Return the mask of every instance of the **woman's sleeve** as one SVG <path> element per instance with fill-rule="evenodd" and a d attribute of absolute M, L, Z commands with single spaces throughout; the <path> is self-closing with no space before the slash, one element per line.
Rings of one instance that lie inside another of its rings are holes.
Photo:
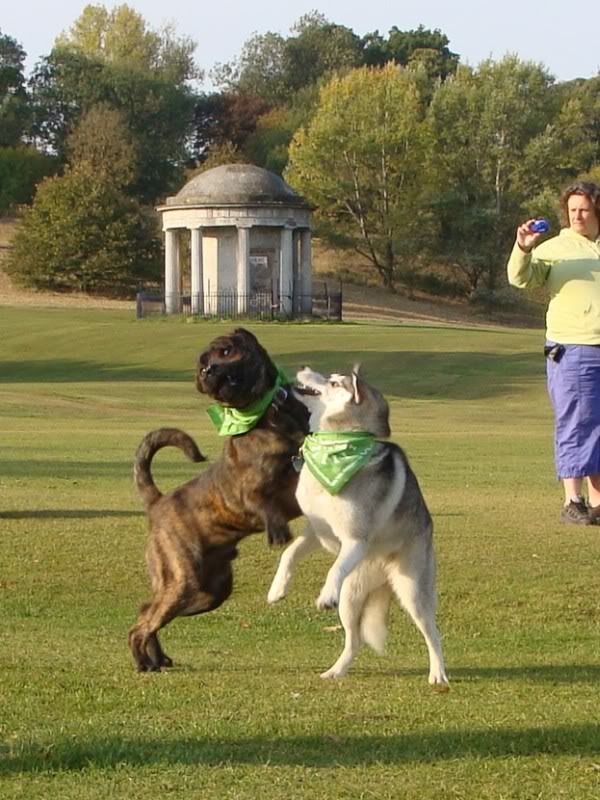
<path fill-rule="evenodd" d="M 518 288 L 534 288 L 543 286 L 546 282 L 551 268 L 551 262 L 536 257 L 535 250 L 529 253 L 523 252 L 516 241 L 507 264 L 507 270 L 508 280 L 510 284 Z"/>

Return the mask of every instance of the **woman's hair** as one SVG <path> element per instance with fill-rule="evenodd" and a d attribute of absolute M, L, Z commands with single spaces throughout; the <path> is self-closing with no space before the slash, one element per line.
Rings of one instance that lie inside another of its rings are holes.
<path fill-rule="evenodd" d="M 594 207 L 597 220 L 600 224 L 600 187 L 593 182 L 583 181 L 577 181 L 566 189 L 560 197 L 560 201 L 561 222 L 568 226 L 569 222 L 568 213 L 568 200 L 573 195 L 583 195 L 587 197 Z"/>

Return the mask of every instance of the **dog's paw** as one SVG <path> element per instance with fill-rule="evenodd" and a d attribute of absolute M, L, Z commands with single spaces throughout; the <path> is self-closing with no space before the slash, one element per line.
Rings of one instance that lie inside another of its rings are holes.
<path fill-rule="evenodd" d="M 447 693 L 450 689 L 448 679 L 444 671 L 438 673 L 434 673 L 430 672 L 429 676 L 428 681 L 433 691 L 440 693 Z"/>
<path fill-rule="evenodd" d="M 339 595 L 334 591 L 329 591 L 326 586 L 321 592 L 316 601 L 316 607 L 320 610 L 328 610 L 337 609 L 339 602 Z"/>
<path fill-rule="evenodd" d="M 345 676 L 347 670 L 343 669 L 336 669 L 335 666 L 320 674 L 321 679 L 337 679 L 341 678 Z"/>
<path fill-rule="evenodd" d="M 284 584 L 279 582 L 275 583 L 275 581 L 271 586 L 268 593 L 267 597 L 267 601 L 269 604 L 273 604 L 285 598 L 287 594 L 287 586 Z"/>
<path fill-rule="evenodd" d="M 268 523 L 267 528 L 267 535 L 268 541 L 271 546 L 280 546 L 289 543 L 293 538 L 287 523 Z"/>

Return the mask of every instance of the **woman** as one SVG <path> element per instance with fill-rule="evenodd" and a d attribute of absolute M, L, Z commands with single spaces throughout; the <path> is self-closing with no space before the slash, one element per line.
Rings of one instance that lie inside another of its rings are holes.
<path fill-rule="evenodd" d="M 589 525 L 600 521 L 600 188 L 592 182 L 577 182 L 561 196 L 561 213 L 568 227 L 563 227 L 558 235 L 533 248 L 542 234 L 531 230 L 532 219 L 518 226 L 515 244 L 507 266 L 509 283 L 520 288 L 547 286 L 551 296 L 546 317 L 546 343 L 548 390 L 555 414 L 555 452 L 557 473 L 564 485 L 565 501 L 560 517 L 562 522 Z M 583 478 L 587 478 L 588 504 L 582 494 Z"/>

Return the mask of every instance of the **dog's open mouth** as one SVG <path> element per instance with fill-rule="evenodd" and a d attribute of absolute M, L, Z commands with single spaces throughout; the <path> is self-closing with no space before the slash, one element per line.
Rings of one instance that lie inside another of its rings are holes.
<path fill-rule="evenodd" d="M 293 387 L 295 392 L 301 395 L 316 396 L 320 396 L 321 392 L 316 389 L 305 384 L 297 384 Z"/>

